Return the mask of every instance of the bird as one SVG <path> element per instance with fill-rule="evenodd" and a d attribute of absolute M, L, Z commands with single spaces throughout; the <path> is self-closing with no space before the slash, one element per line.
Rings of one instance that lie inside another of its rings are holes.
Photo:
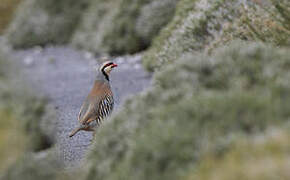
<path fill-rule="evenodd" d="M 119 66 L 111 61 L 106 61 L 99 67 L 97 75 L 94 84 L 89 94 L 83 103 L 80 109 L 78 116 L 79 126 L 72 131 L 69 135 L 69 137 L 72 137 L 80 131 L 95 131 L 95 128 L 99 126 L 103 120 L 105 118 L 110 115 L 113 109 L 114 105 L 114 101 L 113 94 L 111 90 L 110 81 L 110 73 L 114 68 Z"/>

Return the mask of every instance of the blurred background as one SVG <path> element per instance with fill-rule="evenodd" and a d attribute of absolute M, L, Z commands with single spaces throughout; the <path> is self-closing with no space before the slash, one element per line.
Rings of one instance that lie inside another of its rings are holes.
<path fill-rule="evenodd" d="M 290 123 L 290 2 L 285 0 L 93 0 L 0 0 L 0 180 L 69 179 L 124 179 L 128 180 L 157 179 L 248 180 L 279 180 L 290 179 Z M 116 101 L 115 111 L 97 131 L 95 137 L 88 133 L 80 133 L 70 140 L 67 135 L 77 124 L 78 111 L 94 80 L 95 70 L 99 65 L 101 56 L 108 56 L 120 66 L 112 74 L 112 86 Z"/>

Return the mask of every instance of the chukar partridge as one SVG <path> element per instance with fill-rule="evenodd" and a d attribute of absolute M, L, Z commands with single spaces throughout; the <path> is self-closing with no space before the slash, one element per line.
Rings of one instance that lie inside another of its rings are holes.
<path fill-rule="evenodd" d="M 80 124 L 79 126 L 70 133 L 69 137 L 73 136 L 81 130 L 88 131 L 94 131 L 97 126 L 99 126 L 103 119 L 109 115 L 112 111 L 113 110 L 114 102 L 113 96 L 110 85 L 110 81 L 109 77 L 110 73 L 113 68 L 117 67 L 117 65 L 110 61 L 105 61 L 99 69 L 94 85 L 89 94 L 82 105 L 78 116 L 78 120 Z"/>

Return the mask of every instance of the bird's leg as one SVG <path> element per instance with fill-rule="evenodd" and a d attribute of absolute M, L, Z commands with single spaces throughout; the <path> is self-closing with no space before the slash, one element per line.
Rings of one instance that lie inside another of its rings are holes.
<path fill-rule="evenodd" d="M 87 125 L 96 119 L 92 118 L 90 119 L 89 119 L 84 123 Z"/>
<path fill-rule="evenodd" d="M 92 135 L 92 139 L 90 141 L 91 145 L 93 143 L 96 133 L 96 129 L 94 129 Z"/>

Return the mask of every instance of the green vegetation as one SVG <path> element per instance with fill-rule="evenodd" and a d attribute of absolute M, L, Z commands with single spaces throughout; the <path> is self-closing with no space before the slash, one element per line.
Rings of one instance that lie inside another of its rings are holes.
<path fill-rule="evenodd" d="M 29 154 L 21 158 L 11 167 L 6 171 L 4 175 L 1 180 L 20 180 L 18 179 L 25 180 L 57 180 L 57 179 L 61 180 L 61 172 L 58 170 L 61 169 L 61 166 L 58 159 L 57 161 L 57 156 L 52 152 L 43 152 L 43 154 L 33 155 L 34 154 Z"/>
<path fill-rule="evenodd" d="M 231 150 L 221 157 L 214 154 L 207 154 L 204 158 L 197 170 L 192 170 L 196 172 L 184 179 L 189 180 L 199 179 L 206 180 L 230 180 L 234 179 L 241 180 L 262 180 L 285 179 L 289 179 L 290 175 L 288 169 L 290 158 L 290 145 L 289 140 L 290 136 L 289 129 L 286 130 L 282 129 L 272 129 L 267 131 L 265 135 L 246 137 L 240 138 L 233 146 Z"/>
<path fill-rule="evenodd" d="M 124 179 L 129 180 L 156 179 L 222 179 L 289 179 L 288 167 L 290 146 L 289 142 L 290 92 L 290 54 L 289 50 L 290 40 L 290 2 L 286 0 L 253 1 L 219 0 L 180 0 L 175 8 L 177 0 L 85 0 L 73 2 L 66 0 L 57 1 L 25 0 L 17 13 L 16 17 L 7 32 L 8 39 L 14 47 L 29 47 L 35 45 L 45 45 L 49 43 L 63 43 L 72 42 L 74 46 L 98 53 L 106 53 L 115 55 L 138 52 L 150 46 L 143 59 L 144 66 L 150 71 L 155 71 L 153 87 L 146 92 L 128 100 L 120 111 L 116 113 L 97 130 L 94 143 L 86 161 L 86 165 L 78 175 L 63 174 L 58 170 L 61 165 L 56 161 L 52 150 L 45 152 L 41 151 L 53 145 L 53 128 L 44 129 L 53 118 L 45 117 L 47 110 L 46 101 L 34 96 L 20 84 L 10 82 L 8 68 L 1 68 L 9 65 L 0 58 L 0 143 L 0 170 L 6 167 L 6 163 L 12 164 L 5 173 L 3 179 L 61 179 L 65 178 L 92 179 Z M 23 158 L 27 150 L 40 153 Z M 153 37 L 155 42 L 150 47 Z"/>
<path fill-rule="evenodd" d="M 81 25 L 77 30 L 72 41 L 76 46 L 95 52 L 102 53 L 116 54 L 133 53 L 140 51 L 149 46 L 153 37 L 157 35 L 161 27 L 167 24 L 171 18 L 173 16 L 177 0 L 138 0 L 134 1 L 130 0 L 109 0 L 107 1 L 101 0 L 92 1 L 89 8 L 83 17 Z"/>
<path fill-rule="evenodd" d="M 168 26 L 164 28 L 158 37 L 154 41 L 152 46 L 148 52 L 147 51 L 143 60 L 144 65 L 148 70 L 153 71 L 155 67 L 160 67 L 165 64 L 172 62 L 179 58 L 185 53 L 190 53 L 194 51 L 200 51 L 213 40 L 215 35 L 221 30 L 223 24 L 232 20 L 238 13 L 234 7 L 238 7 L 239 1 L 231 0 L 226 3 L 222 0 L 181 0 L 178 5 L 175 16 Z"/>
<path fill-rule="evenodd" d="M 76 1 L 66 0 L 24 0 L 20 5 L 13 20 L 6 33 L 9 41 L 15 48 L 24 48 L 31 47 L 36 45 L 57 44 L 68 43 L 75 29 L 78 24 L 80 17 L 83 11 L 87 6 L 88 0 L 80 0 Z"/>
<path fill-rule="evenodd" d="M 21 1 L 22 0 L 0 0 L 0 34 L 3 33 L 3 32 L 7 26 L 10 22 L 14 12 L 17 6 Z"/>
<path fill-rule="evenodd" d="M 243 135 L 252 135 L 263 132 L 269 127 L 284 125 L 288 120 L 290 115 L 288 110 L 290 106 L 289 95 L 289 73 L 288 68 L 290 64 L 289 52 L 260 44 L 248 44 L 236 42 L 225 48 L 214 51 L 212 56 L 189 54 L 161 72 L 156 74 L 153 89 L 128 101 L 122 110 L 97 131 L 95 145 L 87 160 L 90 165 L 86 179 L 169 179 L 175 179 L 186 177 L 192 173 L 192 169 L 202 161 L 202 157 L 206 153 L 224 154 L 231 148 L 236 136 Z"/>
<path fill-rule="evenodd" d="M 143 61 L 146 68 L 151 71 L 179 59 L 184 54 L 196 51 L 210 51 L 233 40 L 238 39 L 253 41 L 260 41 L 270 43 L 274 45 L 285 46 L 289 46 L 290 28 L 289 23 L 290 5 L 288 0 L 277 1 L 273 0 L 271 4 L 259 5 L 248 2 L 244 4 L 238 1 L 210 0 L 197 0 L 192 3 L 192 0 L 183 0 L 179 2 L 176 15 L 171 22 L 160 34 L 154 41 L 153 45 L 145 55 Z"/>
<path fill-rule="evenodd" d="M 52 1 L 40 0 L 24 0 L 21 4 L 12 23 L 6 33 L 9 41 L 15 48 L 25 48 L 37 45 L 72 43 L 76 46 L 98 53 L 120 54 L 133 53 L 143 50 L 149 46 L 153 37 L 157 35 L 160 29 L 170 21 L 174 14 L 176 4 L 178 0 L 138 0 L 134 1 L 130 0 L 81 0 L 72 2 L 69 0 Z"/>
<path fill-rule="evenodd" d="M 15 79 L 17 77 L 11 77 L 8 73 L 7 77 L 0 80 L 0 92 L 1 106 L 3 109 L 2 115 L 6 115 L 8 120 L 7 123 L 8 124 L 3 126 L 9 128 L 10 124 L 14 127 L 19 127 L 19 134 L 24 133 L 24 135 L 28 140 L 26 147 L 33 151 L 37 151 L 49 148 L 53 144 L 54 138 L 53 134 L 55 133 L 53 129 L 54 118 L 50 108 L 46 106 L 46 100 L 40 97 L 36 97 L 33 92 L 29 88 L 25 86 L 25 80 L 18 77 Z M 3 122 L 1 123 L 6 123 L 6 118 L 2 118 Z"/>
<path fill-rule="evenodd" d="M 34 153 L 49 149 L 54 143 L 54 135 L 55 133 L 53 111 L 46 105 L 46 101 L 40 97 L 36 97 L 30 88 L 26 87 L 27 82 L 22 78 L 15 76 L 15 70 L 19 76 L 19 69 L 12 63 L 11 58 L 6 51 L 2 50 L 6 48 L 0 43 L 0 119 L 0 180 L 12 179 L 30 179 L 33 174 L 33 168 L 37 169 L 44 168 L 40 173 L 37 177 L 45 177 L 47 172 L 48 174 L 52 168 L 55 172 L 59 166 L 55 166 L 56 161 L 47 156 L 45 152 L 40 152 L 44 154 L 39 157 Z M 42 167 L 45 165 L 43 164 L 50 164 L 50 169 Z M 44 162 L 39 162 L 42 158 Z M 51 153 L 53 153 L 51 148 Z"/>
<path fill-rule="evenodd" d="M 268 1 L 271 4 L 264 3 L 257 1 L 258 5 L 253 4 L 249 4 L 246 6 L 242 6 L 239 10 L 240 16 L 231 23 L 226 24 L 220 37 L 216 38 L 209 49 L 215 48 L 215 47 L 228 42 L 236 38 L 249 41 L 258 41 L 272 44 L 278 46 L 290 46 L 290 15 L 289 17 L 290 10 L 290 2 L 286 0 L 277 1 L 273 0 Z"/>
<path fill-rule="evenodd" d="M 0 126 L 0 172 L 2 171 L 14 162 L 15 162 L 15 160 L 21 156 L 24 151 L 25 143 L 26 139 L 24 138 L 24 134 L 21 130 L 21 129 L 17 123 L 16 118 L 12 113 L 2 108 L 0 110 L 0 118 L 1 116 Z"/>
<path fill-rule="evenodd" d="M 243 3 L 239 1 L 232 0 L 228 1 L 222 0 L 182 0 L 178 3 L 177 11 L 174 15 L 176 5 L 179 0 L 138 0 L 134 1 L 130 0 L 119 0 L 115 1 L 111 0 L 106 1 L 102 0 L 83 0 L 72 3 L 68 0 L 55 1 L 33 0 L 24 0 L 21 4 L 12 23 L 8 29 L 6 34 L 11 44 L 17 48 L 30 47 L 36 45 L 71 43 L 76 46 L 97 53 L 105 53 L 115 55 L 139 52 L 150 46 L 152 39 L 158 35 L 161 28 L 170 22 L 162 32 L 154 41 L 153 45 L 144 57 L 144 64 L 147 69 L 151 71 L 165 63 L 172 62 L 177 59 L 183 54 L 187 52 L 206 50 L 211 50 L 234 39 L 255 40 L 271 43 L 275 45 L 289 45 L 290 28 L 289 24 L 289 2 L 285 0 L 278 1 L 270 0 L 271 4 L 267 3 L 256 4 L 252 2 Z"/>

